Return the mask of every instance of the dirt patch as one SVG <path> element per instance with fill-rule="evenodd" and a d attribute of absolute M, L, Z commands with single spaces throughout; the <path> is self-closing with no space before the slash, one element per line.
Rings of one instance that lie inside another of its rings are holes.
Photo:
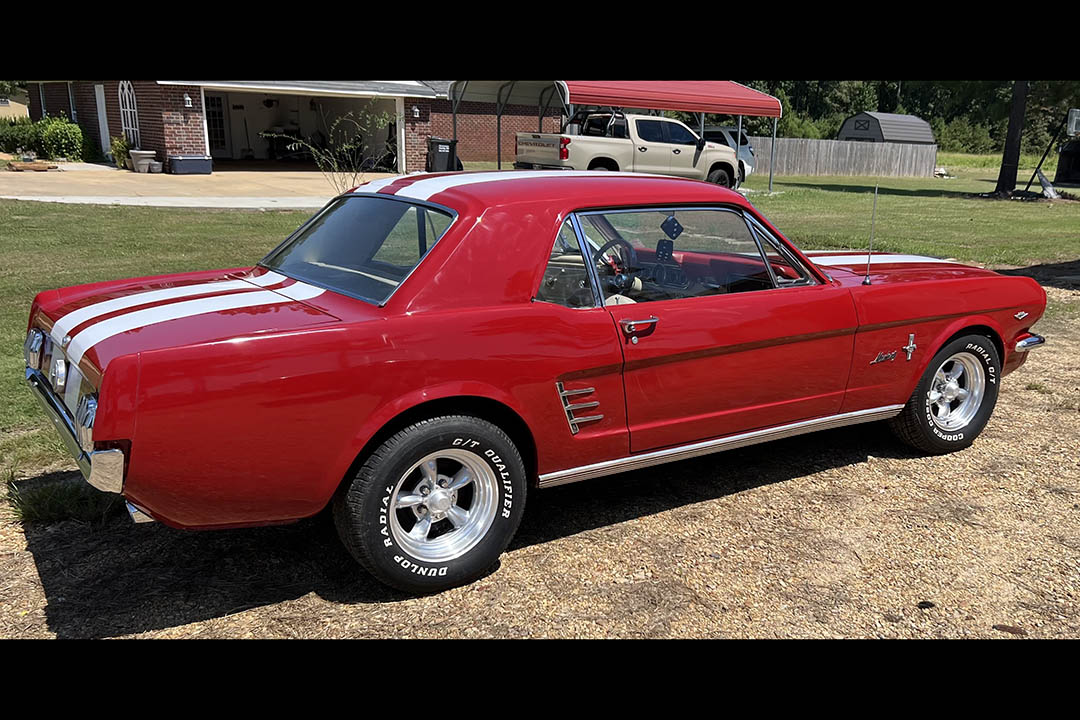
<path fill-rule="evenodd" d="M 1080 351 L 1079 293 L 1049 286 L 1053 309 L 1036 329 L 1049 339 L 1020 370 L 1005 379 L 997 409 L 983 436 L 968 450 L 943 457 L 921 457 L 905 449 L 880 424 L 845 428 L 530 494 L 522 529 L 496 571 L 470 586 L 423 598 L 406 597 L 377 583 L 351 562 L 324 516 L 288 527 L 212 532 L 181 532 L 158 525 L 133 525 L 121 514 L 97 522 L 22 523 L 7 516 L 0 523 L 0 637 L 37 637 L 1080 637 L 1080 374 L 1074 361 Z"/>

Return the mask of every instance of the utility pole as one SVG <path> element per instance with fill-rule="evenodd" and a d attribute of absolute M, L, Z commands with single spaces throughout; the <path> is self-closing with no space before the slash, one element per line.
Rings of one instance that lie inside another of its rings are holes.
<path fill-rule="evenodd" d="M 1028 88 L 1028 81 L 1014 81 L 1012 104 L 1002 162 L 996 186 L 996 192 L 1010 194 L 1014 191 L 1016 186 L 1021 146 L 1021 141 Z"/>

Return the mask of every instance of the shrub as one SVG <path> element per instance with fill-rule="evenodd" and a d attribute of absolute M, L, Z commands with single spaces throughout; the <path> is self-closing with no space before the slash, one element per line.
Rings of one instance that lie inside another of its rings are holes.
<path fill-rule="evenodd" d="M 40 152 L 40 133 L 37 124 L 31 123 L 28 118 L 20 118 L 13 122 L 0 124 L 0 151 L 14 153 L 19 150 Z"/>
<path fill-rule="evenodd" d="M 14 153 L 20 150 L 26 152 L 33 151 L 37 156 L 47 158 L 57 158 L 62 157 L 76 161 L 82 159 L 84 143 L 82 130 L 78 125 L 62 117 L 46 117 L 37 122 L 30 122 L 28 118 L 19 118 L 7 123 L 0 123 L 0 151 Z"/>
<path fill-rule="evenodd" d="M 74 161 L 82 160 L 83 144 L 83 136 L 81 128 L 76 124 L 64 118 L 44 117 L 38 124 L 40 128 L 40 135 L 41 155 L 48 158 L 64 158 Z"/>

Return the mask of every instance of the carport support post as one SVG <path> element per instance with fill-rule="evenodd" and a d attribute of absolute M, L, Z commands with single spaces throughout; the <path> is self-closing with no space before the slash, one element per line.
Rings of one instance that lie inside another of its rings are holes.
<path fill-rule="evenodd" d="M 773 191 L 773 179 L 775 163 L 775 143 L 776 139 L 778 118 L 774 118 L 773 122 L 772 139 L 770 154 L 770 165 L 769 188 L 768 192 L 771 194 Z"/>
<path fill-rule="evenodd" d="M 513 81 L 498 88 L 497 97 L 497 169 L 501 170 L 501 119 L 502 113 L 509 98 L 513 91 L 516 81 Z M 509 89 L 507 93 L 507 101 L 502 101 L 502 90 L 509 85 Z"/>
<path fill-rule="evenodd" d="M 735 138 L 736 165 L 738 166 L 740 160 L 741 146 L 742 122 L 742 116 L 741 113 L 738 117 L 737 126 L 737 130 Z"/>

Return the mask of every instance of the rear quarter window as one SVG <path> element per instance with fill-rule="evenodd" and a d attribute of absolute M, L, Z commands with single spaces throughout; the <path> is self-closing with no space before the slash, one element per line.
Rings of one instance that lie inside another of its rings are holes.
<path fill-rule="evenodd" d="M 292 238 L 265 258 L 260 264 L 288 276 L 377 304 L 383 304 L 445 233 L 454 220 L 452 214 L 444 209 L 394 199 L 357 195 L 338 198 Z"/>

